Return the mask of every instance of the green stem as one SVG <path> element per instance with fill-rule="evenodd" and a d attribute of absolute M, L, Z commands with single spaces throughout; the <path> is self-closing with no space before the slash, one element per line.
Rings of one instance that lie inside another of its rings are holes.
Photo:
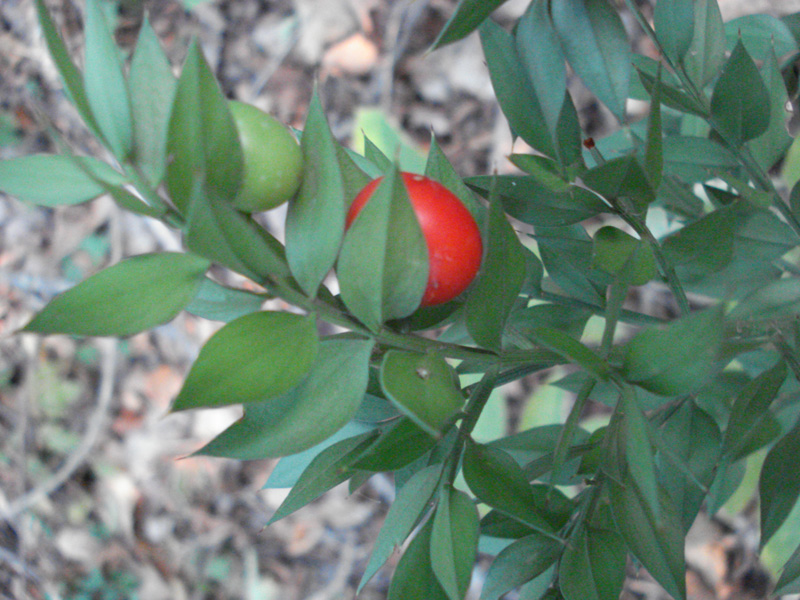
<path fill-rule="evenodd" d="M 630 215 L 620 213 L 620 215 L 628 224 L 632 226 L 638 235 L 650 245 L 656 260 L 667 281 L 667 284 L 672 292 L 677 302 L 681 314 L 685 315 L 690 313 L 690 306 L 685 292 L 674 268 L 667 259 L 659 242 L 647 226 L 643 221 Z"/>
<path fill-rule="evenodd" d="M 501 357 L 491 351 L 444 342 L 415 335 L 399 334 L 385 327 L 374 333 L 355 319 L 338 308 L 318 298 L 313 300 L 298 290 L 287 281 L 272 280 L 260 283 L 273 295 L 279 297 L 309 313 L 314 313 L 323 320 L 331 324 L 339 326 L 369 338 L 373 338 L 381 344 L 388 347 L 420 353 L 435 351 L 447 357 L 462 360 L 475 359 L 492 364 L 503 362 Z"/>
<path fill-rule="evenodd" d="M 567 458 L 569 450 L 579 425 L 579 421 L 591 393 L 595 387 L 596 379 L 589 377 L 583 384 L 579 391 L 565 423 L 559 435 L 554 452 L 552 470 L 552 478 L 551 483 L 555 482 Z"/>
<path fill-rule="evenodd" d="M 763 171 L 747 148 L 743 145 L 732 141 L 717 127 L 714 118 L 709 118 L 708 123 L 718 135 L 726 148 L 734 154 L 757 186 L 771 195 L 773 205 L 797 235 L 800 237 L 800 222 L 783 200 L 770 179 Z"/>
<path fill-rule="evenodd" d="M 679 78 L 683 85 L 697 103 L 704 107 L 706 114 L 710 113 L 710 108 L 707 100 L 687 75 L 682 66 L 674 63 L 665 51 L 653 29 L 633 0 L 625 0 L 626 5 L 648 38 L 659 51 L 662 58 L 670 68 Z"/>
<path fill-rule="evenodd" d="M 464 410 L 464 417 L 458 429 L 457 440 L 447 459 L 448 465 L 442 470 L 447 472 L 445 482 L 452 485 L 458 474 L 461 460 L 467 441 L 475 427 L 496 384 L 499 370 L 499 366 L 495 365 L 486 371 L 482 379 L 473 386 Z"/>
<path fill-rule="evenodd" d="M 144 198 L 151 207 L 163 214 L 161 218 L 171 226 L 182 226 L 183 220 L 182 216 L 169 206 L 152 187 L 137 167 L 131 164 L 125 164 L 124 167 L 125 174 L 130 178 L 131 182 L 136 189 Z"/>
<path fill-rule="evenodd" d="M 465 416 L 460 429 L 460 436 L 465 437 L 471 435 L 490 396 L 496 384 L 499 372 L 499 365 L 494 365 L 487 371 L 482 379 L 473 388 L 464 410 Z"/>
<path fill-rule="evenodd" d="M 601 357 L 607 358 L 613 345 L 613 341 L 623 304 L 627 295 L 628 285 L 621 282 L 616 278 L 610 287 L 609 299 L 607 299 L 605 324 L 602 336 L 600 351 Z"/>
<path fill-rule="evenodd" d="M 539 299 L 558 304 L 575 308 L 587 309 L 594 313 L 602 314 L 604 310 L 603 307 L 577 299 L 564 296 L 550 292 L 543 291 L 539 296 Z M 663 320 L 653 316 L 625 309 L 621 309 L 619 319 L 624 322 L 640 325 L 650 325 L 663 323 Z"/>
<path fill-rule="evenodd" d="M 777 331 L 777 339 L 775 340 L 775 344 L 786 363 L 789 367 L 797 381 L 800 381 L 800 362 L 794 350 L 785 339 L 781 331 Z"/>
<path fill-rule="evenodd" d="M 800 220 L 793 214 L 777 192 L 769 177 L 756 162 L 749 151 L 743 144 L 730 140 L 718 127 L 713 117 L 708 117 L 706 120 L 711 127 L 719 136 L 725 147 L 734 154 L 756 184 L 764 191 L 771 193 L 773 201 L 773 205 L 780 213 L 796 234 L 800 237 Z M 706 115 L 711 115 L 711 107 L 709 99 L 699 90 L 680 65 L 675 65 L 664 51 L 654 31 L 632 0 L 625 0 L 627 6 L 648 37 L 660 51 L 663 58 L 678 77 L 686 91 L 690 94 L 695 102 L 702 106 Z"/>

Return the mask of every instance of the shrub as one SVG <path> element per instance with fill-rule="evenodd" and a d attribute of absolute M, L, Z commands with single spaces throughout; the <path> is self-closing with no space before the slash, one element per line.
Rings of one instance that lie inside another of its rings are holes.
<path fill-rule="evenodd" d="M 245 416 L 202 449 L 203 454 L 241 459 L 290 457 L 275 472 L 295 485 L 272 519 L 281 519 L 346 480 L 354 490 L 376 472 L 392 472 L 398 490 L 361 581 L 362 587 L 410 535 L 389 589 L 389 599 L 462 599 L 479 549 L 494 556 L 481 597 L 493 600 L 520 586 L 521 597 L 613 600 L 619 596 L 630 554 L 675 598 L 685 598 L 684 537 L 700 510 L 719 511 L 743 478 L 744 463 L 757 453 L 765 455 L 759 481 L 761 546 L 779 572 L 776 593 L 800 592 L 800 549 L 770 546 L 777 533 L 796 526 L 800 478 L 792 462 L 800 447 L 800 357 L 798 353 L 800 199 L 785 106 L 797 97 L 799 14 L 780 19 L 758 14 L 723 24 L 716 0 L 657 0 L 652 25 L 632 0 L 625 3 L 658 51 L 658 60 L 632 51 L 619 12 L 606 0 L 534 0 L 510 32 L 493 22 L 489 14 L 503 1 L 461 0 L 433 46 L 440 47 L 478 30 L 497 98 L 513 132 L 533 150 L 509 157 L 522 174 L 460 177 L 433 140 L 424 173 L 454 192 L 482 228 L 484 254 L 479 274 L 467 291 L 445 304 L 420 307 L 428 275 L 426 245 L 394 161 L 368 142 L 363 157 L 340 144 L 330 132 L 320 100 L 315 94 L 301 136 L 303 180 L 288 209 L 285 246 L 233 204 L 243 177 L 241 148 L 229 106 L 195 42 L 176 79 L 149 24 L 145 23 L 127 69 L 122 66 L 97 0 L 87 0 L 86 63 L 82 74 L 72 62 L 42 1 L 36 1 L 43 32 L 71 99 L 89 128 L 114 156 L 114 164 L 72 154 L 21 157 L 0 163 L 0 190 L 43 205 L 83 202 L 107 193 L 125 209 L 162 221 L 184 233 L 186 252 L 132 256 L 56 296 L 24 329 L 29 332 L 122 337 L 160 325 L 184 310 L 227 323 L 206 342 L 173 405 L 175 411 L 242 403 Z M 498 386 L 560 364 L 571 368 L 558 385 L 576 394 L 565 422 L 522 431 L 486 442 L 472 437 L 481 413 Z M 567 83 L 567 65 L 619 122 L 619 131 L 597 141 L 584 136 Z M 675 304 L 673 319 L 625 307 L 627 297 L 644 286 L 669 292 Z M 370 180 L 383 177 L 360 226 L 344 227 L 349 203 Z M 207 275 L 213 263 L 257 283 L 260 293 L 225 287 Z M 581 419 L 589 402 L 607 405 L 607 420 L 590 432 Z M 630 121 L 625 110 L 631 98 L 650 102 L 646 119 Z M 260 310 L 266 297 L 279 297 L 294 307 L 291 312 Z M 329 291 L 329 274 L 335 266 L 341 295 Z M 603 324 L 599 336 L 585 329 L 591 316 Z M 319 322 L 334 324 L 341 333 L 321 335 Z"/>

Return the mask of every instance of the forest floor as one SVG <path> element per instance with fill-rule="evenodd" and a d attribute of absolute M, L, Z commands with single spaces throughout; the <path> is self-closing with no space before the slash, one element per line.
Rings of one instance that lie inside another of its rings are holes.
<path fill-rule="evenodd" d="M 201 345 L 219 325 L 184 314 L 165 326 L 120 341 L 15 334 L 54 295 L 122 257 L 145 252 L 180 249 L 180 238 L 164 226 L 122 212 L 106 197 L 80 206 L 46 209 L 27 206 L 0 194 L 0 599 L 327 600 L 352 598 L 393 492 L 389 479 L 379 477 L 351 497 L 341 486 L 293 516 L 265 527 L 287 490 L 262 488 L 274 464 L 271 460 L 242 462 L 188 456 L 240 416 L 237 408 L 168 415 L 169 406 Z M 429 55 L 425 52 L 455 6 L 451 0 L 236 0 L 205 2 L 119 0 L 117 39 L 123 48 L 133 47 L 144 7 L 174 66 L 180 65 L 191 38 L 196 35 L 227 96 L 257 104 L 290 125 L 301 128 L 315 82 L 335 136 L 345 142 L 378 122 L 397 127 L 424 156 L 432 131 L 446 154 L 462 176 L 510 171 L 511 134 L 497 107 L 476 35 Z M 0 159 L 56 150 L 49 128 L 53 127 L 79 152 L 103 156 L 67 102 L 37 26 L 33 0 L 1 0 L 0 15 Z M 687 546 L 690 591 L 694 600 L 765 598 L 769 577 L 753 558 L 757 541 L 751 505 L 745 500 L 742 513 L 723 519 L 700 519 Z M 556 406 L 531 400 L 546 382 L 539 380 L 508 388 L 507 400 L 529 425 L 564 409 L 566 399 L 558 396 Z M 82 2 L 48 0 L 72 53 L 81 58 Z M 800 10 L 798 0 L 720 0 L 725 19 L 760 10 L 781 14 Z M 607 113 L 576 86 L 574 91 L 584 129 L 597 137 L 614 127 Z M 644 576 L 631 576 L 625 598 L 662 599 L 661 591 Z M 362 591 L 361 600 L 385 599 L 391 564 Z M 494 16 L 508 24 L 528 5 L 524 0 L 510 0 Z M 276 211 L 269 220 L 280 234 L 281 212 Z"/>

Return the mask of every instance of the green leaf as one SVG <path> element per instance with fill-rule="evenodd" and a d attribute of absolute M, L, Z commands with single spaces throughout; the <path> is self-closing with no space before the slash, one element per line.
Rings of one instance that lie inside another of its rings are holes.
<path fill-rule="evenodd" d="M 289 278 L 289 271 L 285 260 L 283 246 L 270 234 L 256 223 L 252 218 L 234 209 L 229 201 L 206 193 L 202 188 L 202 182 L 196 181 L 190 200 L 185 242 L 188 248 L 197 253 L 255 281 L 261 283 L 273 278 L 284 279 Z"/>
<path fill-rule="evenodd" d="M 290 313 L 261 311 L 243 316 L 225 325 L 206 342 L 193 365 L 172 407 L 172 411 L 258 402 L 286 393 L 304 378 L 314 364 L 318 348 L 318 338 L 314 318 Z"/>
<path fill-rule="evenodd" d="M 744 298 L 728 313 L 727 318 L 734 321 L 742 321 L 755 320 L 759 321 L 785 318 L 797 314 L 800 310 L 800 278 L 791 277 L 776 280 L 754 290 Z"/>
<path fill-rule="evenodd" d="M 533 176 L 534 180 L 548 189 L 552 191 L 559 192 L 566 191 L 569 187 L 569 181 L 559 171 L 559 167 L 555 160 L 540 155 L 530 154 L 513 154 L 508 157 L 511 162 L 520 169 Z M 495 179 L 502 180 L 509 176 L 499 176 Z M 491 182 L 492 178 L 482 177 L 483 180 Z M 511 186 L 512 193 L 515 186 Z M 519 176 L 510 176 L 515 178 Z"/>
<path fill-rule="evenodd" d="M 37 154 L 0 161 L 0 190 L 23 201 L 47 207 L 77 204 L 96 198 L 105 192 L 105 188 L 95 178 L 114 184 L 121 184 L 126 181 L 123 175 L 104 162 L 91 157 L 82 157 L 63 155 Z"/>
<path fill-rule="evenodd" d="M 317 445 L 337 432 L 355 416 L 367 388 L 369 361 L 373 345 L 373 340 L 328 338 L 320 342 L 315 361 L 304 378 L 288 391 L 265 401 L 247 404 L 244 417 L 232 425 L 203 448 L 201 454 L 221 456 L 243 460 L 279 457 L 301 452 Z"/>
<path fill-rule="evenodd" d="M 685 581 L 684 539 L 681 521 L 670 504 L 662 499 L 657 520 L 641 496 L 636 484 L 628 477 L 621 484 L 608 478 L 608 490 L 613 514 L 618 528 L 628 548 L 663 588 L 676 599 L 686 599 Z"/>
<path fill-rule="evenodd" d="M 721 326 L 722 314 L 719 306 L 683 317 L 662 328 L 648 328 L 641 331 L 627 344 L 622 372 L 627 380 L 635 383 L 646 390 L 662 395 L 669 396 L 690 393 L 702 387 L 713 374 L 717 357 L 721 347 Z"/>
<path fill-rule="evenodd" d="M 399 560 L 389 588 L 387 600 L 448 600 L 449 597 L 438 582 L 432 566 L 431 541 L 434 520 L 430 519 L 420 530 L 412 540 Z"/>
<path fill-rule="evenodd" d="M 542 284 L 544 277 L 544 267 L 540 258 L 531 250 L 525 247 L 526 269 L 526 277 L 521 291 L 521 295 L 531 297 L 535 297 L 540 295 L 542 291 Z M 512 316 L 516 313 L 513 311 Z"/>
<path fill-rule="evenodd" d="M 738 159 L 728 150 L 710 139 L 693 136 L 669 136 L 664 139 L 664 158 L 666 171 L 690 183 L 708 180 L 713 172 L 717 170 L 731 170 L 739 166 Z"/>
<path fill-rule="evenodd" d="M 39 23 L 45 38 L 50 56 L 54 62 L 64 83 L 67 94 L 83 120 L 94 134 L 100 137 L 100 130 L 88 101 L 82 75 L 78 68 L 70 57 L 68 51 L 46 6 L 44 0 L 35 0 Z"/>
<path fill-rule="evenodd" d="M 582 337 L 587 322 L 592 313 L 588 310 L 577 307 L 543 303 L 527 307 L 513 312 L 506 328 L 530 340 L 536 339 L 536 330 L 545 327 L 556 329 L 576 340 Z"/>
<path fill-rule="evenodd" d="M 225 322 L 229 322 L 244 315 L 259 311 L 266 300 L 265 296 L 244 290 L 226 287 L 207 277 L 202 280 L 196 295 L 185 308 L 187 312 L 206 319 Z"/>
<path fill-rule="evenodd" d="M 617 533 L 610 530 L 591 527 L 581 527 L 571 538 L 565 549 L 559 565 L 559 586 L 565 600 L 618 600 L 624 583 L 627 552 L 623 541 Z"/>
<path fill-rule="evenodd" d="M 545 185 L 539 178 L 532 176 L 502 175 L 500 176 L 479 176 L 467 178 L 467 183 L 487 198 L 494 184 L 506 212 L 516 219 L 535 226 L 553 227 L 569 225 L 580 222 L 610 210 L 608 206 L 596 195 L 576 186 Z"/>
<path fill-rule="evenodd" d="M 285 499 L 270 519 L 268 525 L 273 523 L 304 507 L 327 491 L 338 485 L 350 477 L 353 473 L 349 468 L 352 461 L 371 440 L 374 435 L 371 431 L 361 435 L 345 439 L 330 446 L 317 455 L 311 462 L 302 474 Z"/>
<path fill-rule="evenodd" d="M 592 241 L 582 226 L 574 225 L 568 227 L 536 228 L 536 239 L 542 262 L 550 278 L 554 282 L 570 295 L 594 306 L 601 307 L 605 306 L 605 289 L 608 282 L 606 276 L 602 281 L 597 278 L 600 272 L 592 268 Z"/>
<path fill-rule="evenodd" d="M 383 174 L 375 168 L 375 175 L 366 171 L 362 165 L 365 159 L 358 155 L 348 148 L 346 148 L 339 144 L 335 144 L 336 152 L 341 172 L 344 189 L 344 198 L 348 201 L 356 196 L 359 191 L 370 182 L 372 178 Z M 308 168 L 308 164 L 304 168 Z"/>
<path fill-rule="evenodd" d="M 326 449 L 343 440 L 374 432 L 374 426 L 369 423 L 353 420 L 327 439 L 313 447 L 296 454 L 280 458 L 275 465 L 264 485 L 264 489 L 289 488 L 294 486 L 313 460 Z"/>
<path fill-rule="evenodd" d="M 624 456 L 625 466 L 631 478 L 636 485 L 649 510 L 657 521 L 661 518 L 660 509 L 659 488 L 657 483 L 654 456 L 651 443 L 652 432 L 649 424 L 636 397 L 635 390 L 629 387 L 624 387 L 620 399 L 620 406 L 622 410 L 621 431 L 620 435 L 624 441 Z"/>
<path fill-rule="evenodd" d="M 664 167 L 663 134 L 661 108 L 661 82 L 662 72 L 659 66 L 656 83 L 651 92 L 650 112 L 648 116 L 647 130 L 643 166 L 653 189 L 658 190 L 661 183 Z"/>
<path fill-rule="evenodd" d="M 780 17 L 781 22 L 788 27 L 790 31 L 796 40 L 800 43 L 800 12 L 794 12 Z"/>
<path fill-rule="evenodd" d="M 631 69 L 631 49 L 625 29 L 618 13 L 607 0 L 585 0 L 581 3 L 570 0 L 554 0 L 550 6 L 554 25 L 569 63 L 586 86 L 607 106 L 620 122 L 624 122 L 625 104 L 628 97 Z"/>
<path fill-rule="evenodd" d="M 26 325 L 23 331 L 51 334 L 56 333 L 92 336 L 127 336 L 152 328 L 171 320 L 188 304 L 198 291 L 209 266 L 208 261 L 192 254 L 178 253 L 156 253 L 135 256 L 103 270 L 56 297 Z"/>
<path fill-rule="evenodd" d="M 768 209 L 753 206 L 750 202 L 742 200 L 725 208 L 731 212 L 731 218 L 736 224 L 734 244 L 734 250 L 738 260 L 761 263 L 762 269 L 765 263 L 779 258 L 797 245 L 797 236 L 788 225 Z"/>
<path fill-rule="evenodd" d="M 490 204 L 486 254 L 479 274 L 465 305 L 467 329 L 474 340 L 481 346 L 494 350 L 500 350 L 505 323 L 516 302 L 526 276 L 526 262 L 525 251 L 516 233 L 507 219 L 497 195 L 490 192 Z"/>
<path fill-rule="evenodd" d="M 156 186 L 162 181 L 166 168 L 166 158 L 167 138 L 171 109 L 176 87 L 176 79 L 172 72 L 171 66 L 150 24 L 149 20 L 146 16 L 141 27 L 131 62 L 128 80 L 133 121 L 133 161 L 140 168 L 151 185 Z"/>
<path fill-rule="evenodd" d="M 683 269 L 694 274 L 705 275 L 719 271 L 729 264 L 733 258 L 734 244 L 734 222 L 730 210 L 720 209 L 710 213 L 679 230 L 665 239 L 662 245 L 665 256 L 679 271 Z"/>
<path fill-rule="evenodd" d="M 304 164 L 303 180 L 298 194 L 289 205 L 286 221 L 286 252 L 289 265 L 296 280 L 307 295 L 314 298 L 318 288 L 335 263 L 344 233 L 345 211 L 344 184 L 337 151 L 337 144 L 330 130 L 315 89 L 308 111 L 301 141 Z"/>
<path fill-rule="evenodd" d="M 773 535 L 786 520 L 800 496 L 800 471 L 794 467 L 794 461 L 800 453 L 800 420 L 793 428 L 780 439 L 772 448 L 767 455 L 762 468 L 759 483 L 761 534 L 760 545 L 762 549 Z"/>
<path fill-rule="evenodd" d="M 415 473 L 400 489 L 386 516 L 382 527 L 373 546 L 373 551 L 358 588 L 359 593 L 364 586 L 390 557 L 394 551 L 408 536 L 427 511 L 431 497 L 436 489 L 441 475 L 441 465 L 430 465 Z"/>
<path fill-rule="evenodd" d="M 714 128 L 733 143 L 742 143 L 757 137 L 766 131 L 769 125 L 771 108 L 769 93 L 752 59 L 740 40 L 735 47 L 714 87 L 711 102 L 711 117 Z"/>
<path fill-rule="evenodd" d="M 540 326 L 533 329 L 530 334 L 533 340 L 544 347 L 550 349 L 566 359 L 579 365 L 597 379 L 604 380 L 608 378 L 609 370 L 608 365 L 593 351 L 581 343 L 560 330 L 545 326 Z"/>
<path fill-rule="evenodd" d="M 520 588 L 518 600 L 564 600 L 558 589 L 553 587 L 553 583 L 555 571 L 555 566 L 552 566 L 541 574 L 525 584 Z"/>
<path fill-rule="evenodd" d="M 557 158 L 562 170 L 568 178 L 573 179 L 585 170 L 585 164 L 583 158 L 583 142 L 584 136 L 575 106 L 570 94 L 566 93 L 564 99 L 561 113 L 559 119 L 555 136 L 555 143 L 558 156 Z"/>
<path fill-rule="evenodd" d="M 748 471 L 752 470 L 752 466 L 748 469 L 749 460 L 743 460 L 733 463 L 722 461 L 719 463 L 716 475 L 709 490 L 706 501 L 708 513 L 713 515 L 729 502 L 736 493 L 745 483 L 745 477 L 749 475 Z M 750 492 L 755 491 L 755 484 L 752 484 Z M 748 492 L 748 498 L 752 497 L 752 494 Z"/>
<path fill-rule="evenodd" d="M 553 527 L 538 511 L 532 490 L 520 467 L 509 454 L 495 447 L 479 444 L 468 440 L 464 455 L 463 474 L 470 489 L 482 502 L 552 538 Z"/>
<path fill-rule="evenodd" d="M 123 75 L 120 53 L 106 20 L 99 0 L 86 0 L 84 84 L 87 98 L 93 114 L 107 144 L 119 161 L 125 161 L 130 155 L 133 144 L 132 113 L 127 83 Z"/>
<path fill-rule="evenodd" d="M 725 190 L 710 184 L 703 183 L 703 188 L 710 201 L 717 207 L 721 207 L 729 205 L 735 202 L 739 197 L 735 190 Z M 695 216 L 702 214 L 700 210 Z"/>
<path fill-rule="evenodd" d="M 696 0 L 694 10 L 693 40 L 688 52 L 684 56 L 684 67 L 689 77 L 698 89 L 702 89 L 711 81 L 716 78 L 725 59 L 725 47 L 726 43 L 724 26 L 717 0 Z"/>
<path fill-rule="evenodd" d="M 604 226 L 596 232 L 594 237 L 593 262 L 597 267 L 613 275 L 624 278 L 627 283 L 635 286 L 645 284 L 657 275 L 655 260 L 650 246 L 641 240 L 635 238 L 614 226 Z"/>
<path fill-rule="evenodd" d="M 220 89 L 213 73 L 204 58 L 198 41 L 194 40 L 189 49 L 175 93 L 169 125 L 167 146 L 168 160 L 166 183 L 171 199 L 180 212 L 187 215 L 198 183 L 207 193 L 223 201 L 232 203 L 238 191 L 242 179 L 243 161 L 237 130 L 226 99 Z"/>
<path fill-rule="evenodd" d="M 456 171 L 443 152 L 435 136 L 432 137 L 424 174 L 428 177 L 441 183 L 457 196 L 473 216 L 479 225 L 486 221 L 487 208 L 478 201 L 475 195 Z"/>
<path fill-rule="evenodd" d="M 480 524 L 481 536 L 496 538 L 507 540 L 520 539 L 536 532 L 532 528 L 512 518 L 505 514 L 495 510 L 490 510 L 481 520 Z"/>
<path fill-rule="evenodd" d="M 732 50 L 740 39 L 750 55 L 759 60 L 768 60 L 769 54 L 774 52 L 779 58 L 798 50 L 798 43 L 789 27 L 782 21 L 770 14 L 751 14 L 733 19 L 724 25 L 728 49 Z"/>
<path fill-rule="evenodd" d="M 441 492 L 433 521 L 430 543 L 431 566 L 436 578 L 451 600 L 461 600 L 465 597 L 469 587 L 476 558 L 479 533 L 479 517 L 477 508 L 468 495 L 451 487 L 444 487 Z"/>
<path fill-rule="evenodd" d="M 787 368 L 785 362 L 779 361 L 771 368 L 766 370 L 748 384 L 737 396 L 734 401 L 723 437 L 722 454 L 730 463 L 736 461 L 755 449 L 749 447 L 770 423 L 771 414 L 768 409 L 777 395 L 787 376 Z"/>
<path fill-rule="evenodd" d="M 393 471 L 406 466 L 430 450 L 436 444 L 436 438 L 426 431 L 416 425 L 413 420 L 403 417 L 398 419 L 385 430 L 354 464 L 354 468 L 374 472 Z"/>
<path fill-rule="evenodd" d="M 659 431 L 657 461 L 659 477 L 671 499 L 672 504 L 680 513 L 684 533 L 688 531 L 698 513 L 716 473 L 717 463 L 720 455 L 721 435 L 719 428 L 713 418 L 691 401 L 685 401 L 675 412 Z"/>
<path fill-rule="evenodd" d="M 792 142 L 792 138 L 787 131 L 787 120 L 789 116 L 786 107 L 789 100 L 785 84 L 778 63 L 775 52 L 770 51 L 760 71 L 770 98 L 770 116 L 769 127 L 763 134 L 748 142 L 748 146 L 756 161 L 764 172 L 768 172 L 785 154 Z"/>
<path fill-rule="evenodd" d="M 586 172 L 582 177 L 587 186 L 609 200 L 623 198 L 631 203 L 635 211 L 642 214 L 655 199 L 655 191 L 638 159 L 634 156 L 623 156 L 611 160 Z"/>
<path fill-rule="evenodd" d="M 164 215 L 165 211 L 165 207 L 161 206 L 157 208 L 145 203 L 138 197 L 123 187 L 110 184 L 97 177 L 90 173 L 96 183 L 101 186 L 105 193 L 109 194 L 118 205 L 124 210 L 143 216 L 152 217 L 158 219 Z"/>
<path fill-rule="evenodd" d="M 432 49 L 436 49 L 465 37 L 480 26 L 496 8 L 503 4 L 507 0 L 460 0 L 455 10 L 442 29 L 433 44 Z"/>
<path fill-rule="evenodd" d="M 386 172 L 391 166 L 392 162 L 391 158 L 395 158 L 400 170 L 415 173 L 422 173 L 425 167 L 425 159 L 413 140 L 405 134 L 401 128 L 395 123 L 396 119 L 381 108 L 360 107 L 356 109 L 353 129 L 352 146 L 360 151 L 362 144 L 362 137 L 366 157 L 378 167 L 379 175 Z"/>
<path fill-rule="evenodd" d="M 356 317 L 375 332 L 385 320 L 406 317 L 419 307 L 428 280 L 428 254 L 421 228 L 408 198 L 406 189 L 398 172 L 395 168 L 385 177 L 354 221 L 345 235 L 338 261 L 337 271 L 343 301 Z"/>
<path fill-rule="evenodd" d="M 666 56 L 675 64 L 681 64 L 694 39 L 694 0 L 662 0 L 656 4 L 654 12 L 654 21 L 657 38 Z"/>
<path fill-rule="evenodd" d="M 557 153 L 548 129 L 539 101 L 518 54 L 513 36 L 491 20 L 486 20 L 480 28 L 480 37 L 496 97 L 514 135 L 520 137 L 532 147 L 546 155 L 555 158 Z"/>
<path fill-rule="evenodd" d="M 441 435 L 443 429 L 450 421 L 463 404 L 464 398 L 457 384 L 455 372 L 439 354 L 433 353 L 422 354 L 391 349 L 384 357 L 380 371 L 380 383 L 385 393 L 397 408 L 424 430 L 437 437 Z"/>
<path fill-rule="evenodd" d="M 565 59 L 558 36 L 552 23 L 546 0 L 533 0 L 518 22 L 515 31 L 515 38 L 518 55 L 526 70 L 542 111 L 543 116 L 551 135 L 555 135 L 564 102 L 565 94 L 567 89 Z"/>
<path fill-rule="evenodd" d="M 774 592 L 777 595 L 792 594 L 800 593 L 800 546 L 798 546 L 784 566 L 775 587 Z"/>
<path fill-rule="evenodd" d="M 376 167 L 380 174 L 384 173 L 392 168 L 392 162 L 370 138 L 365 136 L 364 139 L 364 154 L 367 161 Z"/>
<path fill-rule="evenodd" d="M 740 178 L 728 172 L 717 173 L 719 177 L 744 200 L 745 200 L 754 207 L 765 209 L 769 208 L 772 202 L 774 197 L 770 192 L 759 189 L 753 186 L 749 180 Z"/>
<path fill-rule="evenodd" d="M 663 79 L 660 84 L 659 98 L 661 103 L 678 111 L 707 117 L 707 109 L 697 99 L 687 92 L 678 79 L 673 75 L 667 72 L 662 72 Z M 635 81 L 632 81 L 632 88 L 631 93 L 632 97 L 640 97 L 645 100 L 651 97 L 655 92 L 658 80 L 657 76 L 660 63 L 646 56 L 634 54 L 633 61 L 646 95 L 641 95 L 636 88 Z"/>
<path fill-rule="evenodd" d="M 493 561 L 487 573 L 480 600 L 498 600 L 507 592 L 533 579 L 546 571 L 558 558 L 564 547 L 559 541 L 544 536 L 538 533 L 533 533 L 514 542 L 502 550 Z"/>

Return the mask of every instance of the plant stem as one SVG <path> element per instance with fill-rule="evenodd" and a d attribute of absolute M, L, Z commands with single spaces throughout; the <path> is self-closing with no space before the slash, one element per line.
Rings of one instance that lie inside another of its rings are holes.
<path fill-rule="evenodd" d="M 496 384 L 499 372 L 499 365 L 493 365 L 484 375 L 484 376 L 472 390 L 466 406 L 464 410 L 466 414 L 461 426 L 460 431 L 460 436 L 467 436 L 471 434 L 475 427 L 490 395 Z"/>
<path fill-rule="evenodd" d="M 796 380 L 800 381 L 800 362 L 794 350 L 785 339 L 781 331 L 777 331 L 777 334 L 775 344 L 786 363 L 792 372 Z"/>
<path fill-rule="evenodd" d="M 659 242 L 644 222 L 643 220 L 624 213 L 619 213 L 622 218 L 633 228 L 639 236 L 649 244 L 652 250 L 662 272 L 667 280 L 667 284 L 670 288 L 677 302 L 681 314 L 685 315 L 690 313 L 690 306 L 685 292 L 674 268 L 667 259 Z"/>
<path fill-rule="evenodd" d="M 793 230 L 798 237 L 800 237 L 800 223 L 778 193 L 768 175 L 765 174 L 746 147 L 730 140 L 717 128 L 714 118 L 709 118 L 708 123 L 719 136 L 728 150 L 734 154 L 756 184 L 763 190 L 771 194 L 773 205 Z"/>
<path fill-rule="evenodd" d="M 601 314 L 605 311 L 603 307 L 580 300 L 564 296 L 550 292 L 542 291 L 538 298 L 554 303 L 575 308 L 587 309 L 594 313 Z M 642 325 L 661 324 L 663 320 L 653 316 L 625 309 L 620 310 L 620 320 L 629 323 Z"/>
<path fill-rule="evenodd" d="M 502 357 L 487 350 L 444 342 L 415 335 L 399 334 L 384 327 L 374 333 L 348 314 L 327 302 L 320 299 L 311 299 L 296 289 L 287 281 L 274 280 L 262 282 L 263 286 L 272 294 L 310 313 L 314 313 L 328 323 L 339 326 L 369 338 L 373 338 L 384 346 L 408 351 L 425 353 L 431 351 L 436 351 L 447 357 L 464 360 L 475 359 L 494 364 L 502 363 Z M 539 356 L 534 351 L 531 356 Z"/>
<path fill-rule="evenodd" d="M 616 278 L 610 287 L 610 292 L 606 304 L 605 326 L 603 331 L 600 349 L 600 354 L 602 358 L 607 358 L 610 352 L 623 304 L 627 294 L 628 286 Z"/>
<path fill-rule="evenodd" d="M 572 445 L 572 441 L 579 425 L 579 421 L 590 395 L 596 385 L 596 381 L 593 377 L 588 377 L 581 387 L 579 391 L 565 423 L 559 435 L 553 457 L 552 474 L 552 478 L 553 486 L 567 458 L 569 449 Z"/>
<path fill-rule="evenodd" d="M 144 198 L 151 207 L 162 213 L 161 217 L 168 225 L 173 226 L 183 222 L 183 218 L 168 205 L 151 186 L 137 167 L 131 164 L 125 164 L 124 167 L 125 174 L 131 179 L 131 182 L 135 188 Z"/>
<path fill-rule="evenodd" d="M 705 119 L 710 126 L 719 136 L 725 147 L 734 154 L 752 179 L 762 190 L 771 193 L 774 206 L 796 234 L 800 237 L 800 221 L 789 209 L 778 193 L 769 177 L 756 162 L 749 151 L 743 144 L 730 140 L 718 126 L 712 115 Z M 711 115 L 711 105 L 709 99 L 696 87 L 694 83 L 687 75 L 681 65 L 674 64 L 662 47 L 654 31 L 639 9 L 632 0 L 625 0 L 626 5 L 653 44 L 659 49 L 662 57 L 678 77 L 685 89 L 700 106 L 702 106 L 706 115 Z"/>

